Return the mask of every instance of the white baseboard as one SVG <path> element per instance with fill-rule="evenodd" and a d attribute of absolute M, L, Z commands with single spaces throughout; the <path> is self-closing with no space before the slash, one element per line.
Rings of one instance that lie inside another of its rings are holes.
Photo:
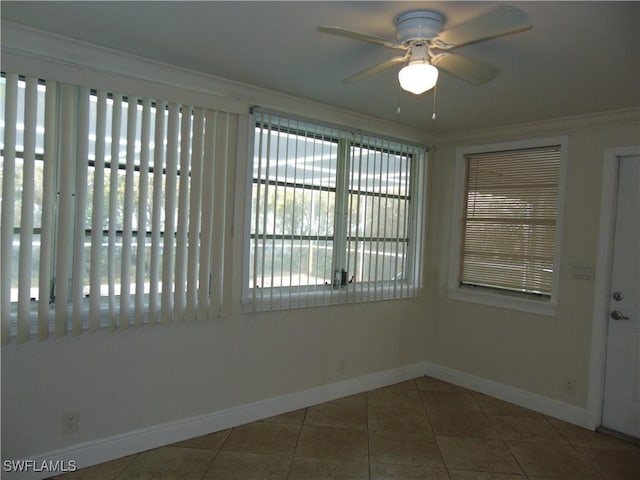
<path fill-rule="evenodd" d="M 400 382 L 424 375 L 425 370 L 423 362 L 411 365 L 384 371 L 316 387 L 203 415 L 183 419 L 125 433 L 107 438 L 95 440 L 34 456 L 30 459 L 40 466 L 45 462 L 56 462 L 60 465 L 76 464 L 78 468 L 82 468 L 209 433 L 233 427 L 321 403 Z M 3 470 L 2 479 L 39 480 L 55 475 L 55 472 L 41 471 L 8 472 Z"/>
<path fill-rule="evenodd" d="M 233 427 L 321 403 L 426 375 L 507 401 L 585 428 L 589 428 L 587 409 L 583 408 L 450 368 L 424 362 L 349 379 L 223 410 L 153 426 L 102 439 L 96 440 L 33 456 L 31 460 L 37 464 L 60 461 L 59 465 L 68 465 L 72 460 L 78 468 L 82 468 L 209 433 Z M 55 472 L 37 472 L 32 470 L 27 472 L 2 472 L 2 479 L 39 480 L 52 476 Z"/>
<path fill-rule="evenodd" d="M 453 369 L 425 362 L 425 374 L 434 378 L 441 380 L 503 400 L 585 428 L 592 429 L 589 422 L 587 409 L 510 386 Z"/>

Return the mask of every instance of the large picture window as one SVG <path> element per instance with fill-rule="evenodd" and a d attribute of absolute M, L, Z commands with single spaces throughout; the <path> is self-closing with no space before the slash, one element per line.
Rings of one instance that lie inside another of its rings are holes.
<path fill-rule="evenodd" d="M 420 267 L 422 181 L 425 152 L 422 147 L 255 111 L 254 116 L 254 153 L 253 157 L 248 271 L 245 297 L 254 309 L 276 309 L 415 296 L 419 285 Z"/>
<path fill-rule="evenodd" d="M 237 116 L 179 103 L 132 96 L 9 74 L 0 79 L 1 144 L 0 169 L 2 276 L 0 285 L 3 337 L 5 342 L 15 334 L 23 342 L 36 330 L 40 338 L 47 338 L 51 324 L 57 336 L 108 326 L 117 329 L 156 323 L 217 317 L 229 302 L 228 282 L 223 282 L 225 257 L 223 251 L 227 238 L 229 180 L 233 173 L 227 158 L 234 156 Z"/>

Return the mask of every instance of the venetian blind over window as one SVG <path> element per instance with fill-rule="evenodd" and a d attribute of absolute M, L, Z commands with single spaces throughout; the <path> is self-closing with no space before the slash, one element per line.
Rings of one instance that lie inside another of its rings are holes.
<path fill-rule="evenodd" d="M 474 286 L 494 288 L 537 295 L 551 296 L 553 282 L 560 171 L 560 145 L 518 150 L 470 154 L 465 156 L 466 168 L 464 230 L 461 272 L 461 284 Z"/>
<path fill-rule="evenodd" d="M 147 324 L 207 319 L 226 314 L 230 307 L 230 255 L 224 255 L 230 244 L 232 193 L 238 120 L 235 114 L 155 99 L 142 98 L 9 74 L 2 79 L 2 208 L 0 303 L 3 344 L 15 334 L 19 342 L 27 341 L 34 330 L 40 339 L 47 338 L 52 324 L 57 336 L 96 330 L 102 326 L 120 329 Z"/>

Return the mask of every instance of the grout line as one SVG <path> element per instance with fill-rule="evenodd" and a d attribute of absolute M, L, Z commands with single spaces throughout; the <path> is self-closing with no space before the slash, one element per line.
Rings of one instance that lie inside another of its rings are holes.
<path fill-rule="evenodd" d="M 293 466 L 294 461 L 296 457 L 296 453 L 300 442 L 301 437 L 308 415 L 309 407 L 304 408 L 304 413 L 303 417 L 298 434 L 295 447 L 291 456 L 289 466 L 286 477 L 287 479 L 290 477 Z"/>

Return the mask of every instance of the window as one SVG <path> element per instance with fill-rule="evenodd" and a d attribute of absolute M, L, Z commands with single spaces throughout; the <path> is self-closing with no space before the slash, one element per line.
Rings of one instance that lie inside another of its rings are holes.
<path fill-rule="evenodd" d="M 0 158 L 2 214 L 2 267 L 1 296 L 3 341 L 14 335 L 24 342 L 34 329 L 42 339 L 49 335 L 49 323 L 54 323 L 56 335 L 108 326 L 119 329 L 151 323 L 214 317 L 221 313 L 223 292 L 225 228 L 228 218 L 227 208 L 228 158 L 234 154 L 236 116 L 178 103 L 130 96 L 8 74 L 0 80 L 2 154 Z"/>
<path fill-rule="evenodd" d="M 254 114 L 255 127 L 253 151 L 248 274 L 245 286 L 245 298 L 255 310 L 289 308 L 327 304 L 411 297 L 417 294 L 421 268 L 420 246 L 422 227 L 421 217 L 422 181 L 425 152 L 422 147 L 282 117 L 257 110 Z"/>
<path fill-rule="evenodd" d="M 469 148 L 459 152 L 460 171 L 463 178 L 461 193 L 461 222 L 459 234 L 459 250 L 452 263 L 455 268 L 454 295 L 462 299 L 497 299 L 496 295 L 511 298 L 497 301 L 507 305 L 525 305 L 530 302 L 554 303 L 557 273 L 562 158 L 564 150 L 562 138 L 555 141 L 537 142 L 518 145 L 501 145 L 475 149 Z"/>

